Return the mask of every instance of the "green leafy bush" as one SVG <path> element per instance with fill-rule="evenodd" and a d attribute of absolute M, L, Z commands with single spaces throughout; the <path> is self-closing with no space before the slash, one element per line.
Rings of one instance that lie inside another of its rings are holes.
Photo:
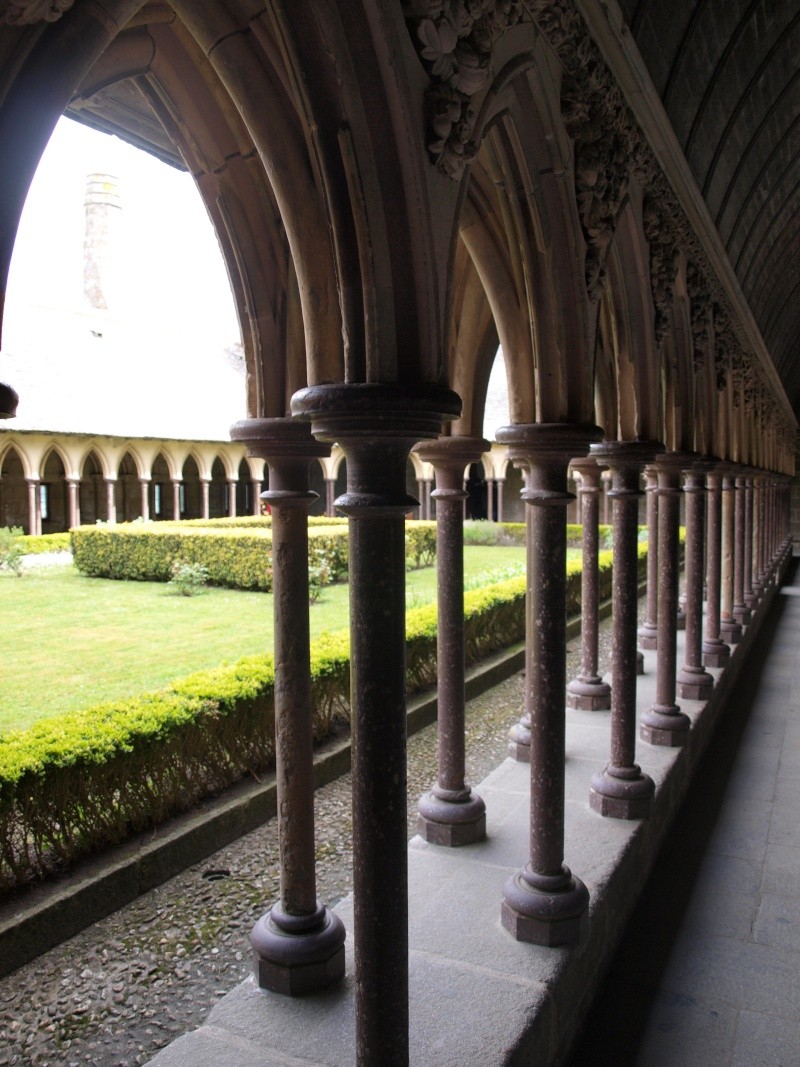
<path fill-rule="evenodd" d="M 70 551 L 70 532 L 62 532 L 39 535 L 23 535 L 20 539 L 25 554 L 37 554 L 66 551 Z"/>
<path fill-rule="evenodd" d="M 168 583 L 178 594 L 188 597 L 196 595 L 207 586 L 209 577 L 208 569 L 204 565 L 197 563 L 189 563 L 182 560 L 174 560 L 172 564 L 172 576 Z"/>
<path fill-rule="evenodd" d="M 24 553 L 22 542 L 22 527 L 0 527 L 0 570 L 8 570 L 20 577 L 22 570 L 22 557 Z"/>

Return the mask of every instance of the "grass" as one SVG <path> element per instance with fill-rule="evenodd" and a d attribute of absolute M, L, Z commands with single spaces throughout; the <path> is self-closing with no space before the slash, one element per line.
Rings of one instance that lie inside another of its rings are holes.
<path fill-rule="evenodd" d="M 183 675 L 268 650 L 272 645 L 272 596 L 268 594 L 209 588 L 196 597 L 182 597 L 161 583 L 120 582 L 86 577 L 69 565 L 28 571 L 20 578 L 10 575 L 0 577 L 4 622 L 0 637 L 4 681 L 0 690 L 0 732 L 26 727 L 37 719 L 155 689 Z M 525 550 L 521 547 L 469 546 L 465 550 L 465 577 L 468 583 L 486 578 L 486 585 L 512 564 L 524 565 Z M 312 638 L 322 632 L 348 627 L 348 585 L 329 586 L 310 610 Z M 430 567 L 407 573 L 407 604 L 413 608 L 436 600 L 436 568 Z"/>

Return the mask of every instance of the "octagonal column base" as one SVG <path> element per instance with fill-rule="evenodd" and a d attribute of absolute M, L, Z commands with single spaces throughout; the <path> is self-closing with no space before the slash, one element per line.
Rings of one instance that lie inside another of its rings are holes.
<path fill-rule="evenodd" d="M 276 906 L 256 923 L 251 934 L 256 976 L 260 987 L 283 995 L 298 996 L 321 990 L 341 980 L 345 971 L 345 929 L 339 917 L 319 904 L 313 916 L 294 917 L 285 914 Z"/>
<path fill-rule="evenodd" d="M 644 667 L 644 657 L 642 651 L 637 651 L 636 658 L 636 675 L 639 676 L 644 675 L 645 672 Z"/>
<path fill-rule="evenodd" d="M 592 775 L 589 801 L 591 808 L 602 816 L 627 820 L 647 818 L 650 813 L 655 790 L 654 782 L 650 777 L 642 773 L 638 765 L 626 767 L 615 767 L 609 763 L 603 772 Z"/>
<path fill-rule="evenodd" d="M 529 715 L 525 715 L 520 721 L 513 726 L 509 732 L 508 754 L 518 762 L 530 763 L 531 735 L 531 724 Z"/>
<path fill-rule="evenodd" d="M 421 797 L 418 809 L 418 831 L 426 842 L 449 847 L 458 847 L 482 841 L 486 836 L 486 817 L 485 804 L 481 797 L 467 790 L 462 799 L 447 799 L 437 795 L 435 788 Z"/>
<path fill-rule="evenodd" d="M 676 704 L 670 707 L 655 705 L 646 712 L 642 718 L 640 725 L 640 738 L 648 743 L 665 747 L 682 747 L 686 742 L 691 724 L 687 715 L 680 711 Z"/>
<path fill-rule="evenodd" d="M 694 667 L 684 666 L 677 676 L 676 682 L 679 696 L 684 699 L 701 700 L 707 700 L 713 691 L 714 683 L 713 677 L 700 667 Z"/>
<path fill-rule="evenodd" d="M 685 631 L 686 625 L 685 598 L 681 597 L 676 617 L 676 629 L 679 631 Z"/>
<path fill-rule="evenodd" d="M 501 921 L 504 928 L 518 941 L 551 947 L 577 945 L 586 934 L 589 894 L 585 886 L 564 864 L 561 875 L 553 876 L 539 875 L 529 866 L 518 872 L 506 881 L 504 888 L 504 898 L 501 908 Z"/>
<path fill-rule="evenodd" d="M 652 650 L 657 650 L 657 625 L 645 621 L 639 628 L 637 632 L 638 638 L 638 643 L 641 649 Z"/>
<path fill-rule="evenodd" d="M 598 676 L 591 678 L 579 677 L 568 683 L 566 700 L 567 706 L 573 709 L 595 711 L 611 709 L 611 687 Z"/>
<path fill-rule="evenodd" d="M 734 619 L 739 626 L 745 626 L 751 621 L 752 613 L 750 607 L 743 603 L 743 604 L 734 606 L 733 613 Z"/>
<path fill-rule="evenodd" d="M 733 619 L 725 619 L 720 622 L 720 638 L 729 645 L 735 645 L 741 642 L 743 634 L 742 627 Z"/>
<path fill-rule="evenodd" d="M 704 667 L 722 668 L 728 665 L 730 658 L 730 647 L 720 639 L 706 639 L 702 645 L 702 663 Z"/>

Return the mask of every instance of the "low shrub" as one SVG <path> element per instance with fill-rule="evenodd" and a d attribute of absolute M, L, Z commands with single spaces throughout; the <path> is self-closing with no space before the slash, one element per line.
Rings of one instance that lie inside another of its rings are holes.
<path fill-rule="evenodd" d="M 184 811 L 249 774 L 257 776 L 274 766 L 274 669 L 272 657 L 264 655 L 195 674 L 154 693 L 39 722 L 27 731 L 0 736 L 0 888 L 7 890 L 66 869 L 85 854 L 112 845 Z M 471 664 L 525 637 L 525 575 L 464 593 L 466 663 Z M 314 737 L 318 741 L 329 735 L 336 718 L 349 719 L 349 633 L 323 634 L 310 646 Z M 407 651 L 406 682 L 410 692 L 435 684 L 437 607 L 427 606 L 406 612 Z M 567 615 L 580 611 L 581 564 L 567 565 Z M 611 592 L 611 553 L 600 552 L 600 596 L 606 598 Z M 640 576 L 646 572 L 647 545 L 638 545 Z"/>
<path fill-rule="evenodd" d="M 208 570 L 204 565 L 197 563 L 188 563 L 178 559 L 172 562 L 172 576 L 168 583 L 178 594 L 189 597 L 198 594 L 207 586 L 209 577 Z"/>
<path fill-rule="evenodd" d="M 20 539 L 25 554 L 37 554 L 66 551 L 70 550 L 70 532 L 61 532 L 41 535 L 23 535 Z"/>
<path fill-rule="evenodd" d="M 22 544 L 22 527 L 0 527 L 0 570 L 7 570 L 18 576 L 22 574 L 22 558 L 24 551 Z"/>

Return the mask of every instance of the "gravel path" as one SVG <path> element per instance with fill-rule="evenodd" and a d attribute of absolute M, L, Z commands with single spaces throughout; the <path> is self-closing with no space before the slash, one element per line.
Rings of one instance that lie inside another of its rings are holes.
<path fill-rule="evenodd" d="M 276 821 L 271 821 L 101 922 L 0 981 L 0 1067 L 70 1067 L 89 1063 L 97 1067 L 132 1067 L 145 1062 L 177 1036 L 200 1025 L 217 998 L 229 991 L 250 972 L 249 930 L 257 918 L 278 897 L 279 883 Z M 316 792 L 318 895 L 325 903 L 334 904 L 350 890 L 352 857 L 349 774 Z M 507 730 L 522 714 L 523 676 L 517 675 L 467 704 L 467 781 L 477 783 L 506 756 Z M 409 836 L 415 832 L 417 799 L 436 778 L 436 730 L 430 726 L 409 739 Z M 579 664 L 579 640 L 571 641 L 567 676 L 572 678 Z M 601 662 L 607 662 L 608 622 L 601 629 Z"/>

